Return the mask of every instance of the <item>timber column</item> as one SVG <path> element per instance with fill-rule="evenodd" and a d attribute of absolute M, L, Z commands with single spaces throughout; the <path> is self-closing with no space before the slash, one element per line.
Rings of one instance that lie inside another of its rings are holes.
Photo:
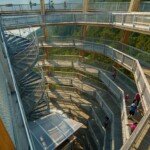
<path fill-rule="evenodd" d="M 89 12 L 88 11 L 88 4 L 89 0 L 83 0 L 83 13 Z M 88 25 L 83 25 L 82 28 L 82 38 L 85 39 L 88 28 Z M 81 57 L 85 57 L 84 56 L 84 51 L 80 51 L 79 54 Z M 81 59 L 82 62 L 82 58 Z"/>
<path fill-rule="evenodd" d="M 139 11 L 140 3 L 141 0 L 131 0 L 128 12 L 134 12 Z"/>
<path fill-rule="evenodd" d="M 48 32 L 47 28 L 45 24 L 45 16 L 46 12 L 45 7 L 45 0 L 40 0 L 41 9 L 42 21 L 42 28 L 44 36 L 44 40 L 46 41 L 48 37 Z M 49 48 L 44 46 L 43 45 L 44 55 L 45 53 L 43 63 L 44 66 L 46 64 L 46 60 L 50 59 L 49 58 Z M 46 73 L 47 75 L 49 71 L 49 67 L 45 66 L 42 67 L 43 69 Z"/>
<path fill-rule="evenodd" d="M 41 9 L 42 21 L 42 28 L 44 36 L 45 41 L 46 40 L 48 36 L 48 33 L 47 28 L 45 24 L 45 13 L 46 15 L 45 6 L 45 0 L 40 0 Z"/>
<path fill-rule="evenodd" d="M 83 0 L 83 13 L 89 12 L 88 11 L 88 1 L 90 0 Z M 82 37 L 85 38 L 86 37 L 86 33 L 88 29 L 88 25 L 84 25 L 82 31 Z"/>
<path fill-rule="evenodd" d="M 0 134 L 1 132 L 0 139 L 0 149 L 3 150 L 15 150 L 14 144 L 13 143 L 4 125 L 0 117 Z"/>
<path fill-rule="evenodd" d="M 140 3 L 141 0 L 131 0 L 130 5 L 128 11 L 129 12 L 135 12 L 139 11 Z M 131 33 L 130 31 L 125 31 L 124 30 L 123 35 L 121 39 L 121 42 L 127 44 L 129 39 L 129 37 Z"/>

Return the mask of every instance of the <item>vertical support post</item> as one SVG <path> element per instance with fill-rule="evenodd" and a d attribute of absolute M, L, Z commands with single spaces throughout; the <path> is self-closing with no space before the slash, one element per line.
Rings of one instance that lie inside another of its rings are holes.
<path fill-rule="evenodd" d="M 1 119 L 0 120 L 0 134 L 1 132 L 0 141 L 0 149 L 7 150 L 5 149 L 11 150 L 15 150 L 15 148 L 11 139 L 3 123 Z"/>
<path fill-rule="evenodd" d="M 88 4 L 89 0 L 83 0 L 83 13 L 89 12 L 88 11 Z M 82 38 L 85 39 L 88 28 L 88 26 L 87 25 L 83 25 L 82 30 Z M 84 52 L 82 50 L 81 52 L 80 50 L 79 55 L 83 56 L 81 58 L 84 56 Z"/>
<path fill-rule="evenodd" d="M 131 0 L 128 12 L 132 12 L 137 11 L 135 12 L 139 11 L 140 1 L 142 0 Z"/>
<path fill-rule="evenodd" d="M 90 0 L 83 0 L 83 13 L 89 12 L 88 11 L 88 1 Z M 87 24 L 86 26 L 85 24 L 82 29 L 82 37 L 85 38 L 88 28 Z"/>
<path fill-rule="evenodd" d="M 122 26 L 124 23 L 124 14 L 122 14 Z"/>
<path fill-rule="evenodd" d="M 45 39 L 46 40 L 47 40 L 48 34 L 47 28 L 45 24 L 45 16 L 46 12 L 45 7 L 45 0 L 40 0 L 41 9 L 42 21 L 42 28 Z"/>
<path fill-rule="evenodd" d="M 141 0 L 131 0 L 130 5 L 128 11 L 128 12 L 132 12 L 137 11 L 135 12 L 139 11 L 140 3 Z M 121 42 L 127 44 L 128 42 L 129 37 L 131 33 L 130 31 L 125 31 L 124 30 L 123 35 L 121 39 Z M 126 19 L 125 17 L 124 19 Z"/>
<path fill-rule="evenodd" d="M 3 42 L 0 40 L 0 62 L 2 66 L 4 73 L 6 76 L 10 90 L 12 93 L 14 91 L 14 87 L 11 75 L 10 74 L 9 65 L 8 67 L 7 59 L 5 58 L 7 58 L 4 48 Z M 2 30 L 1 28 L 1 31 L 2 32 L 5 32 L 3 31 Z M 3 25 L 1 24 L 0 24 L 1 26 Z"/>
<path fill-rule="evenodd" d="M 44 40 L 46 41 L 48 37 L 48 33 L 45 21 L 46 18 L 45 17 L 46 12 L 45 7 L 45 0 L 40 0 L 41 9 L 42 21 L 42 28 L 44 36 Z M 48 47 L 44 47 L 44 49 L 43 47 L 45 55 L 44 62 L 49 59 L 49 54 Z M 49 67 L 45 65 L 43 68 L 43 70 L 47 73 L 45 74 L 49 73 Z"/>

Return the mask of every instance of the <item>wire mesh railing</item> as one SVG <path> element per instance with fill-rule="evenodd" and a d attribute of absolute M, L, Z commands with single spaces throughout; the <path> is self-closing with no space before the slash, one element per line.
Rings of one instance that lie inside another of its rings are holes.
<path fill-rule="evenodd" d="M 117 97 L 116 102 L 119 106 L 120 110 L 122 110 L 121 118 L 123 123 L 122 125 L 123 127 L 121 128 L 125 131 L 123 133 L 124 135 L 123 134 L 124 139 L 124 143 L 129 137 L 129 130 L 127 126 L 126 125 L 128 122 L 127 118 L 127 114 L 125 100 L 125 95 L 123 91 L 110 79 L 109 78 L 109 77 L 99 69 L 97 68 L 99 71 L 99 76 L 98 76 L 104 83 L 111 92 Z M 72 85 L 78 89 L 81 89 L 79 90 L 83 91 L 88 94 L 95 97 L 95 92 L 97 92 L 97 87 L 90 84 L 80 82 L 74 78 L 73 79 L 65 78 L 64 80 L 64 77 L 58 77 L 57 83 L 66 84 L 66 83 L 70 85 Z M 85 68 L 87 68 L 90 66 L 88 65 L 84 65 Z M 89 87 L 92 86 L 93 88 Z M 71 62 L 70 65 L 72 64 Z"/>
<path fill-rule="evenodd" d="M 27 27 L 29 28 L 14 30 L 16 31 L 10 31 L 6 30 L 4 31 L 5 35 L 5 38 L 7 45 L 9 48 L 9 52 L 11 55 L 11 51 L 13 52 L 12 57 L 10 54 L 12 60 L 14 65 L 18 65 L 22 63 L 26 63 L 27 64 L 27 68 L 25 68 L 19 73 L 21 74 L 26 72 L 32 69 L 32 68 L 36 62 L 38 58 L 39 52 L 39 45 L 37 40 L 36 33 L 31 27 Z M 28 45 L 23 47 L 23 49 L 20 49 L 20 48 L 22 44 L 16 41 L 19 39 L 21 40 L 19 41 L 24 41 L 24 40 L 28 41 Z M 6 36 L 10 36 L 14 37 L 14 39 L 11 43 L 7 37 Z"/>
<path fill-rule="evenodd" d="M 103 12 L 114 11 L 115 12 L 116 11 L 125 12 L 123 11 L 127 12 L 130 4 L 130 2 L 90 2 L 88 6 L 88 9 L 91 11 L 105 11 Z"/>
<path fill-rule="evenodd" d="M 111 86 L 111 83 L 110 82 L 107 82 L 108 80 L 106 80 L 104 79 L 104 81 L 108 85 L 110 86 L 110 89 L 112 89 L 112 91 L 114 91 L 113 93 L 116 95 L 118 95 L 118 93 L 120 93 L 121 98 L 123 96 L 123 99 L 124 99 L 124 96 L 122 95 L 122 92 L 119 92 L 120 90 L 119 91 L 117 90 L 117 91 L 115 91 L 115 86 Z M 122 113 L 122 117 L 121 118 L 124 120 L 123 118 L 124 118 L 124 117 L 127 118 L 125 117 L 126 115 L 124 113 Z M 123 123 L 125 125 L 128 123 L 123 121 Z M 80 87 L 79 85 L 78 88 L 84 87 L 83 86 Z M 104 76 L 103 77 L 105 78 L 105 75 L 103 74 Z M 119 88 L 116 86 L 116 88 Z M 124 127 L 124 128 L 127 128 L 127 127 Z M 124 109 L 122 108 L 123 111 Z M 93 93 L 93 94 L 95 94 Z M 124 101 L 125 102 L 125 100 Z M 127 130 L 127 131 L 129 131 Z M 106 78 L 107 78 L 107 77 Z M 105 81 L 106 81 L 106 82 Z M 110 115 L 110 114 L 109 115 Z M 129 137 L 129 136 L 128 137 Z"/>
<path fill-rule="evenodd" d="M 99 73 L 99 77 L 105 84 L 110 90 L 117 98 L 116 100 L 116 104 L 118 104 L 121 110 L 121 117 L 123 124 L 122 122 L 122 127 L 124 132 L 123 133 L 123 141 L 125 142 L 129 137 L 129 129 L 126 125 L 128 122 L 127 117 L 127 113 L 125 101 L 125 95 L 123 90 L 108 77 L 105 73 L 100 70 Z"/>
<path fill-rule="evenodd" d="M 91 11 L 102 11 L 109 12 L 107 11 L 118 12 L 116 11 L 121 12 L 127 12 L 129 10 L 130 2 L 90 2 L 88 6 L 89 7 L 88 10 Z M 149 12 L 150 10 L 150 2 L 148 1 L 143 1 L 145 2 L 141 2 L 138 10 L 141 12 Z"/>
<path fill-rule="evenodd" d="M 18 88 L 17 84 L 13 71 L 12 66 L 10 61 L 6 44 L 5 39 L 3 34 L 5 33 L 2 32 L 2 28 L 1 30 L 1 40 L 2 38 L 4 48 L 8 63 L 9 67 L 13 82 L 14 87 L 16 94 L 17 100 L 19 107 L 20 112 L 21 114 L 21 118 L 23 122 L 23 126 L 25 130 L 26 134 L 26 138 L 27 138 L 30 149 L 33 150 L 34 148 L 34 144 L 33 146 L 32 140 L 30 136 L 28 125 L 27 121 L 23 107 L 21 100 L 21 99 L 20 95 L 18 91 L 19 91 Z"/>
<path fill-rule="evenodd" d="M 140 139 L 143 132 L 145 132 L 145 127 L 149 126 L 150 112 L 150 108 L 143 117 L 139 123 L 137 127 L 134 132 L 133 132 L 131 136 L 122 147 L 121 150 L 127 150 L 137 148 L 139 148 L 135 146 L 140 144 L 139 143 L 138 139 Z"/>
<path fill-rule="evenodd" d="M 112 47 L 101 44 L 95 44 L 97 43 L 92 44 L 92 42 L 87 42 L 83 41 L 83 45 L 77 46 L 75 47 L 84 50 L 89 50 L 91 52 L 95 52 L 103 54 L 106 56 L 110 57 L 111 59 L 116 61 L 118 63 L 122 65 L 127 69 L 132 72 L 135 78 L 136 84 L 138 88 L 138 90 L 143 100 L 143 107 L 145 111 L 146 112 L 150 106 L 150 102 L 148 96 L 149 95 L 150 97 L 150 90 L 148 82 L 144 74 L 140 64 L 138 60 L 117 50 L 117 49 L 112 48 Z M 81 40 L 75 40 L 76 43 L 81 42 Z"/>
<path fill-rule="evenodd" d="M 144 77 L 144 75 L 142 71 L 141 68 L 137 60 L 135 60 L 133 58 L 127 57 L 127 59 L 126 59 L 125 58 L 123 59 L 123 56 L 121 56 L 123 54 L 119 53 L 119 54 L 121 57 L 120 56 L 121 60 L 120 60 L 120 63 L 122 63 L 122 61 L 126 60 L 126 61 L 128 61 L 128 59 L 133 59 L 134 61 L 133 62 L 131 61 L 131 64 L 130 63 L 126 65 L 129 67 L 128 69 L 134 72 L 135 71 L 134 76 L 135 76 L 136 83 L 138 84 L 138 89 L 139 89 L 140 93 L 141 94 L 143 100 L 147 101 L 146 106 L 149 102 L 147 100 L 149 99 L 149 88 L 148 88 L 149 86 L 147 85 L 146 80 L 142 78 Z M 138 128 L 138 130 L 141 130 L 142 133 L 142 126 L 139 126 L 137 127 Z M 136 61 L 137 64 L 138 66 L 135 65 L 135 61 Z M 133 140 L 133 138 L 136 138 L 136 136 L 133 137 L 132 139 Z M 144 123 L 141 120 L 142 124 Z M 129 143 L 130 141 L 126 142 Z M 113 53 L 110 53 L 110 54 L 113 54 Z M 112 58 L 115 58 L 115 57 L 112 57 Z M 134 65 L 132 64 L 134 62 Z M 134 68 L 137 68 L 134 70 Z M 146 118 L 145 120 L 149 118 Z M 113 48 L 112 50 L 114 50 Z M 109 55 L 110 57 L 111 55 Z M 132 66 L 131 68 L 130 66 Z M 132 144 L 131 142 L 130 144 Z M 125 144 L 127 146 L 127 144 Z M 103 53 L 106 54 L 106 53 Z M 134 134 L 135 134 L 135 131 Z M 140 68 L 138 69 L 138 68 Z M 122 114 L 124 116 L 124 115 Z M 130 68 L 130 69 L 129 68 Z M 114 88 L 113 88 L 114 89 Z M 149 106 L 148 106 L 149 107 Z M 148 112 L 148 111 L 147 111 Z M 140 123 L 141 124 L 141 123 Z M 131 145 L 130 145 L 131 146 Z"/>
<path fill-rule="evenodd" d="M 132 72 L 133 72 L 138 89 L 143 99 L 143 103 L 145 103 L 143 106 L 145 111 L 146 111 L 150 104 L 149 104 L 150 102 L 148 96 L 149 95 L 150 95 L 150 89 L 146 78 L 138 61 L 138 60 L 130 56 L 125 54 L 124 51 L 129 52 L 129 54 L 133 53 L 132 55 L 136 56 L 135 55 L 133 52 L 135 49 L 137 52 L 137 54 L 144 55 L 147 57 L 144 60 L 148 61 L 148 62 L 145 63 L 149 63 L 149 58 L 149 53 L 146 53 L 140 50 L 130 46 L 123 44 L 119 43 L 119 41 L 116 45 L 116 42 L 112 41 L 110 42 L 114 43 L 115 47 L 115 48 L 107 45 L 104 45 L 109 42 L 104 41 L 103 44 L 101 44 L 87 41 L 83 41 L 83 44 L 82 42 L 82 40 L 73 40 L 74 44 L 75 43 L 77 43 L 77 45 L 75 44 L 75 47 L 83 50 L 89 50 L 90 52 L 94 52 L 101 53 L 111 58 L 122 65 L 126 68 Z M 117 50 L 118 49 L 120 49 L 121 47 L 121 52 Z M 140 60 L 143 62 L 142 57 Z M 82 43 L 82 44 L 78 45 L 78 43 L 81 43 Z M 130 51 L 131 48 L 131 53 Z M 134 70 L 139 70 L 137 71 Z M 115 49 L 116 48 L 117 47 L 117 49 Z M 140 81 L 139 79 L 140 77 Z"/>
<path fill-rule="evenodd" d="M 71 3 L 69 2 L 66 2 L 62 3 L 58 3 L 54 4 L 50 3 L 49 4 L 45 4 L 45 7 L 46 11 L 63 11 L 61 10 L 66 11 L 81 11 L 83 8 L 83 4 L 79 2 L 75 2 Z"/>
<path fill-rule="evenodd" d="M 24 15 L 25 16 L 2 17 L 3 25 L 8 29 L 12 29 L 17 27 L 21 28 L 25 28 L 27 26 L 42 26 L 43 24 L 44 23 L 46 25 L 65 24 L 83 24 L 102 25 L 110 25 L 118 28 L 118 27 L 122 28 L 123 27 L 131 29 L 136 31 L 139 32 L 149 31 L 150 29 L 150 19 L 149 14 L 143 15 L 144 14 L 124 13 L 106 13 L 100 12 L 102 13 L 78 13 L 56 14 L 48 14 L 44 16 L 43 15 L 45 21 L 43 22 L 42 20 L 42 16 L 40 15 L 32 15 L 28 16 Z M 146 32 L 147 34 L 150 32 Z M 141 18 L 143 19 L 138 19 Z"/>
<path fill-rule="evenodd" d="M 141 50 L 138 48 L 122 43 L 118 41 L 103 39 L 87 37 L 86 36 L 85 41 L 93 42 L 97 44 L 104 44 L 109 46 L 113 46 L 112 47 L 117 49 L 122 52 L 134 57 L 135 58 L 139 60 L 141 64 L 145 66 L 149 66 L 150 62 L 150 53 L 147 52 L 143 50 Z M 77 37 L 73 36 L 75 37 L 65 36 L 52 36 L 45 42 L 48 44 L 50 44 L 55 47 L 59 47 L 59 45 L 63 45 L 62 44 L 67 46 L 68 45 L 64 43 L 70 43 L 70 45 L 74 46 L 74 39 L 82 39 L 82 37 Z M 76 42 L 76 46 L 78 44 L 82 45 L 81 41 L 80 43 L 79 41 L 77 44 Z"/>
<path fill-rule="evenodd" d="M 127 12 L 129 8 L 130 4 L 130 2 L 89 2 L 88 5 L 88 11 L 93 11 L 110 12 L 118 12 L 116 11 L 123 12 Z M 9 3 L 11 4 L 0 5 L 0 11 L 1 13 L 5 13 L 20 12 L 18 13 L 25 12 L 30 12 L 41 11 L 41 5 L 37 3 L 25 4 L 13 4 Z M 82 11 L 83 9 L 83 3 L 81 2 L 75 2 L 69 3 L 71 2 L 56 3 L 50 2 L 45 4 L 45 10 L 48 11 Z M 139 11 L 144 12 L 149 12 L 150 10 L 150 2 L 148 1 L 143 1 L 145 2 L 141 2 L 139 7 Z"/>

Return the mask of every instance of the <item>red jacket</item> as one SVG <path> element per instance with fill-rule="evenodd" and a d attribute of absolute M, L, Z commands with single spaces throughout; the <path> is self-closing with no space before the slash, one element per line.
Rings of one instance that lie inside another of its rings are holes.
<path fill-rule="evenodd" d="M 140 101 L 140 94 L 139 93 L 135 93 L 137 94 L 135 95 L 134 100 Z"/>

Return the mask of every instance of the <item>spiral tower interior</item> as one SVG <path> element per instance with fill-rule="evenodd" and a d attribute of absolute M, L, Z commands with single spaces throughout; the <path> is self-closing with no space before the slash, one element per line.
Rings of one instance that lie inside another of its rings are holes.
<path fill-rule="evenodd" d="M 108 0 L 82 0 L 77 1 L 67 0 L 57 2 L 57 0 L 32 0 L 24 4 L 6 3 L 0 4 L 0 107 L 0 149 L 5 150 L 50 150 L 54 149 L 71 150 L 121 150 L 150 150 L 150 52 L 148 48 L 150 41 L 150 1 L 134 0 L 121 2 Z M 138 36 L 146 39 L 141 47 L 131 41 Z M 131 111 L 134 103 L 136 111 L 133 115 Z M 118 38 L 112 37 L 119 33 Z M 110 33 L 103 33 L 104 29 Z M 136 98 L 139 94 L 140 100 Z"/>

